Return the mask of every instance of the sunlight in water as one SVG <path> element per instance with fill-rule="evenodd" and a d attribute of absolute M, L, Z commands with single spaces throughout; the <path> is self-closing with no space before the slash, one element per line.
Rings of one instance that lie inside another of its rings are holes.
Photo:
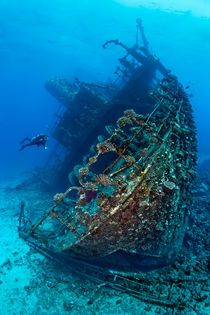
<path fill-rule="evenodd" d="M 175 0 L 177 1 L 171 0 L 115 0 L 115 1 L 123 4 L 128 6 L 137 7 L 144 6 L 142 7 L 153 8 L 160 8 L 161 10 L 172 11 L 190 12 L 194 15 L 199 16 L 210 17 L 210 0 Z"/>

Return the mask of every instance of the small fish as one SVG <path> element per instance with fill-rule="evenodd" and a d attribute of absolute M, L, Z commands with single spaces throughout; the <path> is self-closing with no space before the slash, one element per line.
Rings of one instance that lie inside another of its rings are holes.
<path fill-rule="evenodd" d="M 190 98 L 194 97 L 194 94 L 190 93 L 191 94 L 188 94 L 189 99 Z"/>

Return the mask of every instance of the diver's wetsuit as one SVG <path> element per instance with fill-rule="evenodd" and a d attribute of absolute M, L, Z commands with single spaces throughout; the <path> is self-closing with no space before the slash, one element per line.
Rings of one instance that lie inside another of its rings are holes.
<path fill-rule="evenodd" d="M 48 139 L 48 136 L 43 134 L 40 134 L 36 136 L 31 139 L 27 137 L 23 139 L 20 143 L 20 144 L 23 144 L 20 149 L 18 150 L 21 151 L 26 147 L 35 145 L 40 146 L 44 146 L 45 149 L 47 149 L 46 147 L 46 143 Z M 23 143 L 26 141 L 28 141 L 28 143 L 24 144 Z"/>

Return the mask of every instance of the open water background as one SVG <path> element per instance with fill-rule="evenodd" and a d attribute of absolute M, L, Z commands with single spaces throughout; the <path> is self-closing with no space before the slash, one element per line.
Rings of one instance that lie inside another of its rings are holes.
<path fill-rule="evenodd" d="M 35 147 L 31 147 L 21 152 L 18 151 L 20 140 L 27 136 L 31 137 L 42 132 L 49 134 L 49 128 L 53 125 L 54 118 L 53 114 L 60 104 L 48 94 L 44 87 L 45 81 L 51 77 L 58 76 L 73 80 L 75 76 L 82 80 L 103 82 L 111 78 L 117 64 L 117 58 L 125 53 L 118 47 L 113 47 L 103 51 L 102 46 L 105 41 L 111 39 L 119 39 L 131 47 L 135 42 L 135 21 L 139 16 L 143 21 L 146 35 L 154 52 L 161 60 L 179 79 L 185 86 L 189 85 L 189 93 L 195 95 L 191 100 L 194 109 L 196 122 L 198 130 L 199 150 L 200 157 L 210 154 L 210 100 L 209 85 L 210 63 L 210 0 L 161 1 L 115 0 L 49 0 L 0 0 L 0 138 L 0 180 L 17 175 L 22 172 L 43 164 L 54 145 L 53 139 L 49 139 L 48 151 Z"/>

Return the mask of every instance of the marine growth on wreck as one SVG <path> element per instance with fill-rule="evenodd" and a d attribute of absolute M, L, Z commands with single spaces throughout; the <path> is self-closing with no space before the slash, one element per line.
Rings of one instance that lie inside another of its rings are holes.
<path fill-rule="evenodd" d="M 145 36 L 141 21 L 137 19 L 137 29 L 142 38 L 143 46 L 137 41 L 134 47 L 129 48 L 118 40 L 110 40 L 103 45 L 104 49 L 112 45 L 120 45 L 126 52 L 125 57 L 119 59 L 120 64 L 116 71 L 117 80 L 107 85 L 83 82 L 77 79 L 71 84 L 65 79 L 55 78 L 46 82 L 46 89 L 63 104 L 56 114 L 57 120 L 51 135 L 65 148 L 63 161 L 57 167 L 57 172 L 52 180 L 62 183 L 62 187 L 68 187 L 64 193 L 57 193 L 54 197 L 54 206 L 29 227 L 24 226 L 23 230 L 31 237 L 68 256 L 80 258 L 103 267 L 129 271 L 141 269 L 154 268 L 170 263 L 179 251 L 183 240 L 188 215 L 192 201 L 192 192 L 197 156 L 196 131 L 190 102 L 186 93 L 176 77 L 164 67 L 158 58 L 150 53 L 149 44 Z"/>

